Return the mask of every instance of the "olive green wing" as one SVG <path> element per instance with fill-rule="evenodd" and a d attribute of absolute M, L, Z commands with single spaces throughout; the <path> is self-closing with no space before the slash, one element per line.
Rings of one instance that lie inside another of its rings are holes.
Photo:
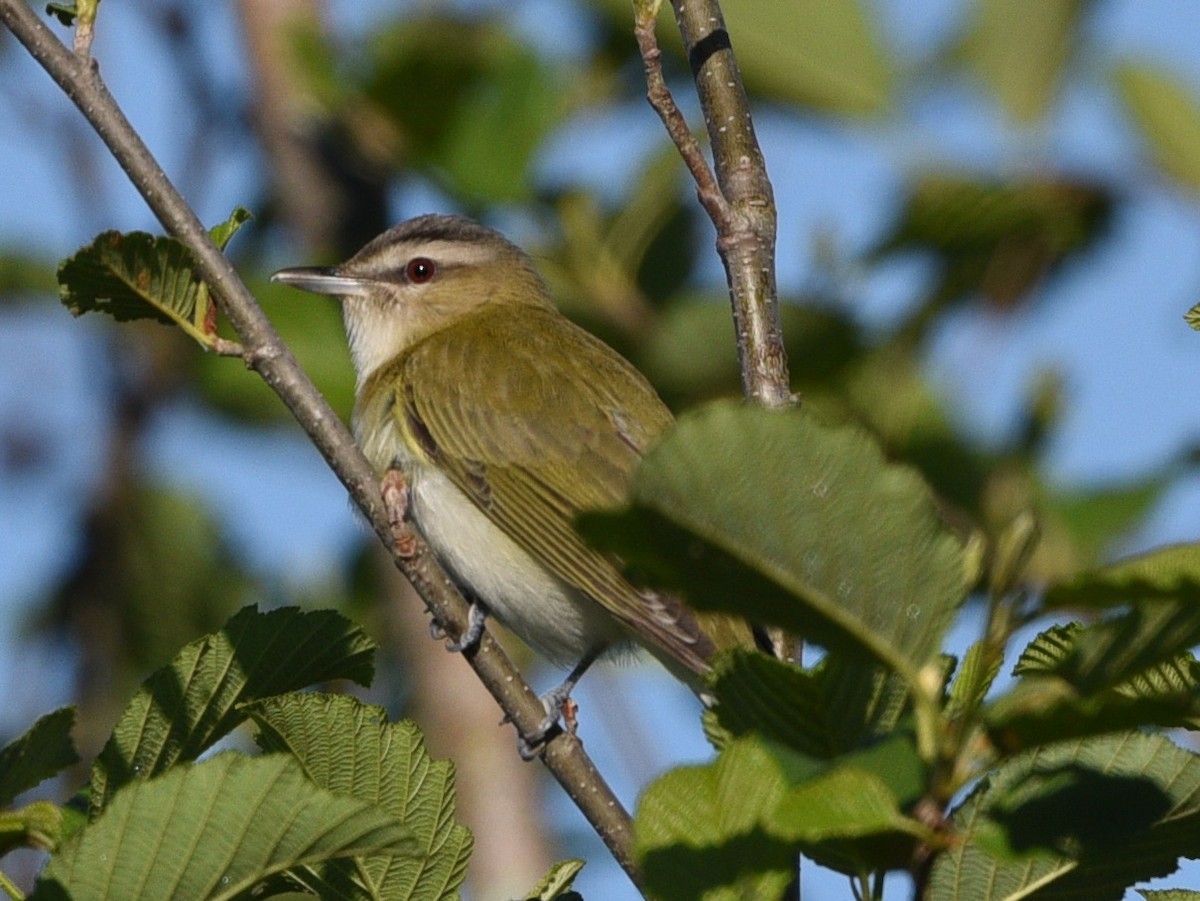
<path fill-rule="evenodd" d="M 639 459 L 671 424 L 672 416 L 642 376 L 615 352 L 553 310 L 529 307 L 485 310 L 419 343 L 405 358 L 407 396 L 395 398 L 394 417 L 427 457 L 492 520 L 550 572 L 598 602 L 633 631 L 646 637 L 691 671 L 704 672 L 712 647 L 690 611 L 674 600 L 634 589 L 610 559 L 586 546 L 574 528 L 574 519 L 584 510 L 617 507 L 626 501 L 629 478 Z"/>

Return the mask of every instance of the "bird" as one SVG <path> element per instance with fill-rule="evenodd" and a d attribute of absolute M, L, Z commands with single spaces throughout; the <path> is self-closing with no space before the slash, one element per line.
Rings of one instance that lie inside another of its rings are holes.
<path fill-rule="evenodd" d="M 574 521 L 583 511 L 621 507 L 627 502 L 631 475 L 641 459 L 672 427 L 673 415 L 643 375 L 619 353 L 560 313 L 530 257 L 496 230 L 460 215 L 429 214 L 406 220 L 379 235 L 341 266 L 283 268 L 271 280 L 340 300 L 356 381 L 352 426 L 356 441 L 381 479 L 398 469 L 408 486 L 408 514 L 471 605 L 468 629 L 451 647 L 461 651 L 478 641 L 489 614 L 551 662 L 572 669 L 562 684 L 542 698 L 548 712 L 539 734 L 548 732 L 578 679 L 595 660 L 636 643 L 643 645 L 675 675 L 699 693 L 717 649 L 751 643 L 749 626 L 731 619 L 699 616 L 674 596 L 632 585 L 614 558 L 585 544 Z"/>

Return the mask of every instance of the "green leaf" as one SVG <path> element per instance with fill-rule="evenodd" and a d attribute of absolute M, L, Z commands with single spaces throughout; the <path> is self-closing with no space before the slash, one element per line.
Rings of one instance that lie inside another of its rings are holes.
<path fill-rule="evenodd" d="M 1122 97 L 1136 124 L 1150 145 L 1157 163 L 1163 171 L 1193 190 L 1200 190 L 1200 98 L 1183 84 L 1179 78 L 1155 66 L 1144 64 L 1126 64 L 1117 68 L 1115 76 Z"/>
<path fill-rule="evenodd" d="M 1003 664 L 1003 655 L 997 652 L 990 640 L 984 638 L 972 644 L 964 656 L 950 690 L 946 713 L 947 717 L 971 717 L 983 702 Z"/>
<path fill-rule="evenodd" d="M 222 630 L 188 644 L 173 661 L 148 677 L 120 718 L 92 770 L 91 809 L 93 816 L 103 809 L 118 787 L 162 773 L 178 762 L 192 760 L 246 719 L 240 703 L 335 679 L 347 679 L 366 685 L 372 680 L 374 643 L 356 626 L 334 611 L 303 612 L 293 607 L 261 613 L 249 606 L 233 616 Z"/>
<path fill-rule="evenodd" d="M 227 220 L 209 229 L 210 237 L 219 249 L 224 250 L 232 238 L 244 224 L 252 220 L 253 216 L 249 211 L 239 206 L 234 208 Z"/>
<path fill-rule="evenodd" d="M 988 712 L 987 719 L 994 742 L 1009 751 L 1035 744 L 1150 725 L 1194 727 L 1200 720 L 1200 665 L 1190 653 L 1184 652 L 1146 667 L 1141 664 L 1154 657 L 1153 642 L 1160 638 L 1158 622 L 1151 622 L 1139 638 L 1106 622 L 1086 627 L 1078 623 L 1056 626 L 1039 635 L 1023 652 L 1014 672 L 1023 678 L 1009 694 L 999 699 Z M 1130 644 L 1151 645 L 1151 654 L 1143 658 Z M 1170 627 L 1160 627 L 1165 635 Z"/>
<path fill-rule="evenodd" d="M 1058 673 L 1062 662 L 1069 657 L 1078 636 L 1084 627 L 1082 623 L 1073 622 L 1054 626 L 1038 635 L 1023 651 L 1013 669 L 1013 674 L 1017 676 L 1036 675 L 1052 675 Z"/>
<path fill-rule="evenodd" d="M 69 27 L 73 26 L 75 22 L 75 18 L 80 14 L 76 2 L 66 3 L 51 2 L 47 4 L 45 8 L 46 14 L 57 18 L 62 25 Z"/>
<path fill-rule="evenodd" d="M 414 863 L 412 850 L 401 857 L 383 855 L 352 861 L 339 861 L 295 876 L 322 897 L 365 897 L 378 900 L 457 898 L 472 847 L 471 833 L 453 820 L 456 804 L 453 764 L 432 759 L 425 748 L 419 729 L 411 721 L 389 724 L 384 709 L 366 705 L 349 696 L 305 692 L 267 698 L 244 708 L 260 727 L 258 742 L 265 751 L 284 751 L 298 758 L 310 780 L 331 792 L 369 802 L 400 822 L 414 839 L 422 859 Z"/>
<path fill-rule="evenodd" d="M 1147 901 L 1200 901 L 1200 891 L 1180 889 L 1155 890 L 1147 889 L 1137 889 L 1138 893 Z"/>
<path fill-rule="evenodd" d="M 739 650 L 722 655 L 716 664 L 711 688 L 719 703 L 711 710 L 716 726 L 729 735 L 740 736 L 752 732 L 814 758 L 829 759 L 854 750 L 869 740 L 892 730 L 906 705 L 908 693 L 902 681 L 873 665 L 826 656 L 816 668 L 807 671 L 760 653 Z"/>
<path fill-rule="evenodd" d="M 822 777 L 803 784 L 788 791 L 770 819 L 769 833 L 789 840 L 811 845 L 832 840 L 869 837 L 892 832 L 927 840 L 931 833 L 916 821 L 901 815 L 896 798 L 885 783 L 874 774 L 850 767 L 838 767 Z"/>
<path fill-rule="evenodd" d="M 800 851 L 846 874 L 905 865 L 920 841 L 933 839 L 928 830 L 899 810 L 925 792 L 925 771 L 909 735 L 897 735 L 868 749 L 825 762 L 754 737 L 732 739 L 713 765 L 676 769 L 651 785 L 639 806 L 636 827 L 638 853 L 653 891 L 666 897 L 734 897 L 734 891 L 752 892 L 738 897 L 773 897 Z"/>
<path fill-rule="evenodd" d="M 1185 315 L 1185 319 L 1189 326 L 1195 330 L 1200 331 L 1200 303 L 1198 303 L 1190 308 Z"/>
<path fill-rule="evenodd" d="M 40 717 L 26 733 L 0 750 L 0 808 L 9 806 L 17 796 L 79 761 L 70 735 L 75 719 L 75 709 L 67 706 Z"/>
<path fill-rule="evenodd" d="M 735 901 L 742 898 L 778 898 L 796 874 L 796 850 L 787 842 L 768 836 L 760 824 L 781 801 L 787 784 L 775 761 L 760 743 L 744 738 L 729 745 L 713 765 L 677 768 L 648 786 L 639 803 L 635 823 L 635 851 L 651 892 L 665 901 Z"/>
<path fill-rule="evenodd" d="M 608 545 L 651 581 L 683 592 L 694 608 L 735 613 L 751 620 L 777 625 L 836 651 L 874 658 L 915 684 L 920 668 L 935 661 L 941 638 L 965 592 L 963 549 L 938 523 L 928 488 L 912 469 L 887 463 L 876 443 L 857 427 L 825 425 L 805 410 L 770 411 L 733 402 L 717 402 L 682 416 L 674 429 L 645 459 L 634 477 L 631 511 L 585 517 L 582 527 L 591 537 Z"/>
<path fill-rule="evenodd" d="M 200 764 L 179 768 L 159 778 L 133 783 L 118 793 L 102 815 L 82 830 L 52 858 L 30 899 L 94 899 L 233 899 L 268 878 L 283 871 L 351 856 L 419 854 L 409 832 L 384 811 L 371 804 L 320 789 L 307 779 L 298 763 L 285 755 L 251 758 L 229 751 Z"/>
<path fill-rule="evenodd" d="M 1074 577 L 1067 581 L 1051 585 L 1046 591 L 1045 605 L 1048 609 L 1093 608 L 1125 603 L 1142 598 L 1176 598 L 1200 602 L 1200 544 L 1192 543 L 1162 547 Z"/>
<path fill-rule="evenodd" d="M 188 249 L 175 238 L 153 236 L 143 232 L 124 233 L 109 231 L 98 236 L 94 242 L 60 264 L 58 271 L 60 298 L 76 317 L 90 311 L 106 312 L 119 321 L 147 319 L 178 326 L 203 346 L 211 349 L 216 343 L 216 312 L 207 287 L 196 274 L 193 257 Z M 251 214 L 239 206 L 226 221 L 210 231 L 214 240 L 222 249 Z"/>
<path fill-rule="evenodd" d="M 585 865 L 584 860 L 574 859 L 567 859 L 552 865 L 544 877 L 525 897 L 522 901 L 582 901 L 581 897 L 573 890 L 573 882 Z"/>
<path fill-rule="evenodd" d="M 994 93 L 1008 115 L 1019 122 L 1029 123 L 1043 116 L 1057 94 L 1064 69 L 1078 29 L 1078 19 L 1084 4 L 1079 0 L 982 0 L 977 5 L 977 18 L 965 45 L 966 56 L 987 87 Z"/>
<path fill-rule="evenodd" d="M 1110 188 L 1096 183 L 1068 179 L 1012 181 L 967 179 L 956 173 L 935 171 L 921 177 L 915 184 L 893 230 L 879 245 L 875 254 L 911 249 L 934 253 L 942 271 L 936 290 L 919 315 L 931 316 L 942 304 L 984 298 L 995 308 L 1008 309 L 1022 301 L 1072 257 L 1094 245 L 1109 223 L 1114 202 Z"/>
<path fill-rule="evenodd" d="M 1055 672 L 1083 693 L 1090 693 L 1122 683 L 1158 665 L 1172 661 L 1200 641 L 1200 597 L 1190 603 L 1150 600 L 1135 605 L 1126 613 L 1087 626 L 1072 636 L 1070 652 L 1055 668 Z"/>
<path fill-rule="evenodd" d="M 1181 855 L 1193 856 L 1200 841 L 1200 757 L 1159 736 L 1128 733 L 1037 748 L 1010 760 L 984 781 L 950 819 L 963 841 L 934 860 L 927 897 L 933 901 L 1010 899 L 1033 897 L 1069 901 L 1119 901 L 1131 883 L 1172 873 Z M 1012 858 L 997 858 L 988 851 L 1019 855 Z"/>

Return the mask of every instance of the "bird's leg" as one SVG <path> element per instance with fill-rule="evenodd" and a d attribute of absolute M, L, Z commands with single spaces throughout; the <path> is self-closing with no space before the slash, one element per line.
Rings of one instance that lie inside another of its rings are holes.
<path fill-rule="evenodd" d="M 562 720 L 566 720 L 570 732 L 574 734 L 576 706 L 569 696 L 579 680 L 606 648 L 602 646 L 589 650 L 558 686 L 542 695 L 539 699 L 547 713 L 535 731 L 527 736 L 520 736 L 518 743 L 518 750 L 523 759 L 530 760 L 537 756 L 543 746 Z"/>

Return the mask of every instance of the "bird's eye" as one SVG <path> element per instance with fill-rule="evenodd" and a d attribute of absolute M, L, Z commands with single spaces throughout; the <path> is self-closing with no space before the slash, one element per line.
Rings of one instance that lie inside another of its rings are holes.
<path fill-rule="evenodd" d="M 433 260 L 423 257 L 418 257 L 411 260 L 406 264 L 405 275 L 408 282 L 415 284 L 424 284 L 433 279 L 437 272 L 437 266 Z"/>

